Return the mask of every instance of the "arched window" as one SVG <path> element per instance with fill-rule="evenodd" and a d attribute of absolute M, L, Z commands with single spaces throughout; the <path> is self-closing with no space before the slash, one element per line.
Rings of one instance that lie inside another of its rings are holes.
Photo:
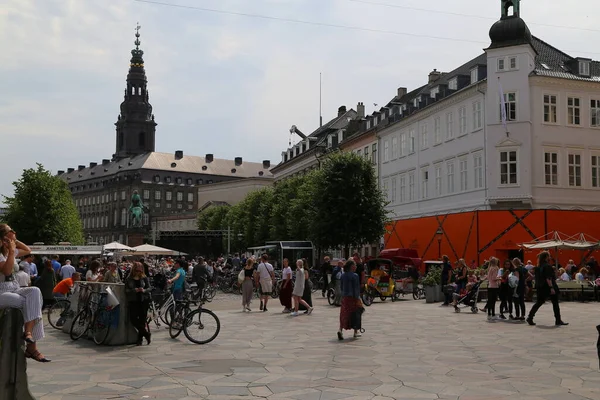
<path fill-rule="evenodd" d="M 138 87 L 137 90 L 137 94 L 140 95 L 141 95 L 141 87 Z"/>
<path fill-rule="evenodd" d="M 131 95 L 135 95 L 135 88 L 133 85 L 131 88 Z"/>
<path fill-rule="evenodd" d="M 146 137 L 145 136 L 145 132 L 141 132 L 138 134 L 138 138 L 139 146 L 143 147 L 144 145 L 145 147 L 145 141 Z"/>
<path fill-rule="evenodd" d="M 121 211 L 121 224 L 122 226 L 126 226 L 127 222 L 127 211 L 124 207 Z"/>
<path fill-rule="evenodd" d="M 115 227 L 118 223 L 118 212 L 116 208 L 114 211 L 114 216 L 113 221 Z M 113 239 L 112 241 L 114 241 Z"/>

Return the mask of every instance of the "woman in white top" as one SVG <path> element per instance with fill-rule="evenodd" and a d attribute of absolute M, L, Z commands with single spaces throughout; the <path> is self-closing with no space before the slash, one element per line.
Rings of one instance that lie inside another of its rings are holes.
<path fill-rule="evenodd" d="M 283 261 L 283 269 L 282 274 L 281 287 L 279 297 L 281 305 L 285 307 L 284 308 L 283 313 L 290 313 L 292 309 L 292 293 L 293 289 L 292 274 L 292 270 L 289 265 L 289 261 L 286 257 Z"/>
<path fill-rule="evenodd" d="M 576 275 L 576 281 L 579 282 L 584 282 L 586 278 L 588 272 L 587 268 L 583 267 Z"/>
<path fill-rule="evenodd" d="M 559 280 L 563 281 L 568 282 L 571 280 L 569 275 L 564 268 L 560 268 L 559 271 L 560 277 L 559 275 Z"/>
<path fill-rule="evenodd" d="M 297 260 L 296 279 L 292 295 L 294 300 L 294 312 L 290 315 L 294 316 L 298 316 L 298 310 L 301 303 L 308 311 L 307 314 L 312 313 L 313 309 L 307 302 L 302 299 L 304 293 L 305 283 L 305 275 L 303 266 L 304 262 L 301 259 Z"/>
<path fill-rule="evenodd" d="M 102 276 L 99 272 L 100 264 L 97 260 L 93 260 L 90 264 L 89 268 L 86 274 L 86 281 L 95 282 L 96 282 L 100 281 Z"/>
<path fill-rule="evenodd" d="M 22 311 L 24 319 L 24 339 L 26 343 L 26 347 L 25 356 L 39 362 L 49 362 L 50 360 L 46 358 L 38 351 L 36 342 L 44 337 L 42 317 L 42 305 L 43 301 L 40 289 L 36 287 L 28 287 L 20 288 L 18 283 L 14 279 L 15 256 L 20 253 L 22 256 L 30 253 L 30 249 L 16 238 L 16 232 L 10 228 L 7 224 L 0 224 L 0 308 L 16 308 Z"/>

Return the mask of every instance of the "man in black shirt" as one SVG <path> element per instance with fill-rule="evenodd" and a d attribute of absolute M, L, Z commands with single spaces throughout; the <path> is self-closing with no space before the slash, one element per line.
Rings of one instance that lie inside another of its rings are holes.
<path fill-rule="evenodd" d="M 202 300 L 204 297 L 204 290 L 207 280 L 208 282 L 209 276 L 208 271 L 206 267 L 207 266 L 202 257 L 199 263 L 193 267 L 192 277 L 193 281 L 197 283 L 198 289 L 198 294 Z"/>
<path fill-rule="evenodd" d="M 321 266 L 321 268 L 320 268 L 323 280 L 322 295 L 324 298 L 326 292 L 329 287 L 329 283 L 328 274 L 332 273 L 332 267 L 331 265 L 329 256 L 325 256 L 324 258 L 324 262 Z"/>
<path fill-rule="evenodd" d="M 536 325 L 533 319 L 537 311 L 545 302 L 549 297 L 552 303 L 555 319 L 555 326 L 561 326 L 568 325 L 568 323 L 562 322 L 558 300 L 559 292 L 556 282 L 556 275 L 553 268 L 549 263 L 550 255 L 546 250 L 538 255 L 538 265 L 535 269 L 535 277 L 537 296 L 537 302 L 532 308 L 527 318 L 528 325 Z"/>
<path fill-rule="evenodd" d="M 444 295 L 445 300 L 442 306 L 448 306 L 453 296 L 447 291 L 443 288 L 453 282 L 452 281 L 452 266 L 449 260 L 449 256 L 444 255 L 442 258 L 443 260 L 443 264 L 441 276 L 441 288 Z"/>

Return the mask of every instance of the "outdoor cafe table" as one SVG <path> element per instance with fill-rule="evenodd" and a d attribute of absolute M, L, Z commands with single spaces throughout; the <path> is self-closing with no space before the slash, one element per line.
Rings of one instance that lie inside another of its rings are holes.
<path fill-rule="evenodd" d="M 87 286 L 90 290 L 104 292 L 107 287 L 110 287 L 120 304 L 113 309 L 112 325 L 104 345 L 124 345 L 137 343 L 137 332 L 131 324 L 129 320 L 128 309 L 128 305 L 125 293 L 125 285 L 121 283 L 87 282 L 77 282 L 78 287 L 74 294 L 70 297 L 72 313 L 68 316 L 62 329 L 63 332 L 69 334 L 73 320 L 79 309 L 80 295 L 84 293 L 90 293 L 85 290 L 82 290 L 82 286 Z M 88 337 L 91 338 L 91 331 L 88 331 Z"/>

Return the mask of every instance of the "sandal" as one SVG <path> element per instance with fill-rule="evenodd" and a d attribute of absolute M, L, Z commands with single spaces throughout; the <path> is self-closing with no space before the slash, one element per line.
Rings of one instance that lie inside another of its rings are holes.
<path fill-rule="evenodd" d="M 24 341 L 30 344 L 34 344 L 35 342 L 32 337 L 32 333 L 30 332 L 25 332 L 23 336 Z"/>
<path fill-rule="evenodd" d="M 25 357 L 30 358 L 38 362 L 45 363 L 50 362 L 51 360 L 46 358 L 37 350 L 30 352 L 29 350 L 25 350 Z"/>

